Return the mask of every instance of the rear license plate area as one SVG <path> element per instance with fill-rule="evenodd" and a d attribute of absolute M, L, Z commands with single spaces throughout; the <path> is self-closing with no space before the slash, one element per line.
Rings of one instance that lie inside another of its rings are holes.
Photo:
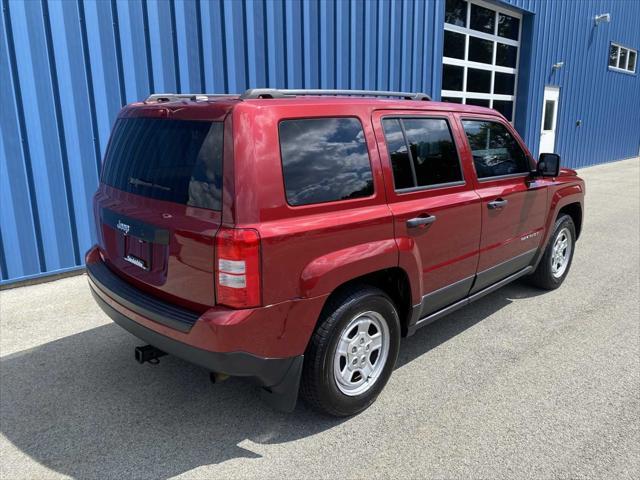
<path fill-rule="evenodd" d="M 152 244 L 134 236 L 124 235 L 124 260 L 144 270 L 148 271 L 151 269 L 152 249 Z"/>

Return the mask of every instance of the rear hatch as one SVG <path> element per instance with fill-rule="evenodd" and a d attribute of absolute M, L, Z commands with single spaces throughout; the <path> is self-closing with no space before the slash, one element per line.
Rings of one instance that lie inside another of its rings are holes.
<path fill-rule="evenodd" d="M 103 259 L 109 268 L 125 280 L 149 294 L 196 311 L 215 305 L 214 270 L 214 239 L 221 222 L 224 113 L 220 111 L 206 119 L 201 106 L 190 107 L 182 102 L 178 105 L 128 107 L 116 122 L 106 154 L 100 185 L 94 204 Z M 184 118 L 191 107 L 197 119 Z"/>

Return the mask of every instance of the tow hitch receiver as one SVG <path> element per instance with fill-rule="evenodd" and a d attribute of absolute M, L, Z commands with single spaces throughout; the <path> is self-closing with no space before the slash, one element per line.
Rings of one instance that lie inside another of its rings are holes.
<path fill-rule="evenodd" d="M 153 364 L 158 364 L 160 357 L 167 355 L 166 353 L 162 351 L 151 345 L 147 345 L 143 346 L 139 346 L 135 348 L 135 358 L 138 363 L 142 364 L 146 362 Z"/>

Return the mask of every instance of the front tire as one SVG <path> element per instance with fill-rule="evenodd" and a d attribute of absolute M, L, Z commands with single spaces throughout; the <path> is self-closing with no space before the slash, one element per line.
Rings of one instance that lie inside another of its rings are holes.
<path fill-rule="evenodd" d="M 389 379 L 396 362 L 400 340 L 400 323 L 395 305 L 384 292 L 374 287 L 360 286 L 338 295 L 330 300 L 323 310 L 317 327 L 306 350 L 301 383 L 301 394 L 305 401 L 317 410 L 330 415 L 342 417 L 352 415 L 365 409 L 373 403 Z"/>
<path fill-rule="evenodd" d="M 529 282 L 536 287 L 548 290 L 552 290 L 557 288 L 562 284 L 570 269 L 575 249 L 576 232 L 574 223 L 572 219 L 569 215 L 562 215 L 556 221 L 553 232 L 548 243 L 543 256 L 534 272 L 529 278 Z"/>

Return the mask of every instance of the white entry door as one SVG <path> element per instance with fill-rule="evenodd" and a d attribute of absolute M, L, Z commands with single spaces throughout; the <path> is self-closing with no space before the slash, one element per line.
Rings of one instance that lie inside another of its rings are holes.
<path fill-rule="evenodd" d="M 542 117 L 542 123 L 539 153 L 554 153 L 556 130 L 559 95 L 559 87 L 546 86 L 544 92 L 544 99 Z"/>

